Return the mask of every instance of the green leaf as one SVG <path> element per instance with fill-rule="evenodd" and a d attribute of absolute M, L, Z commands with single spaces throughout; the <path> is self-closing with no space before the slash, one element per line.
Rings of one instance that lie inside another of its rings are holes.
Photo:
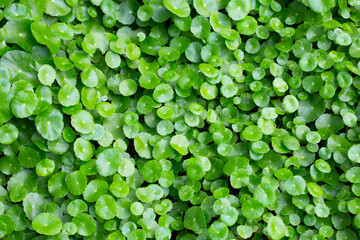
<path fill-rule="evenodd" d="M 83 194 L 84 198 L 87 202 L 94 202 L 101 196 L 106 193 L 109 188 L 109 186 L 107 182 L 103 180 L 99 179 L 94 179 L 96 180 L 91 180 L 87 186 Z"/>
<path fill-rule="evenodd" d="M 125 25 L 129 25 L 131 24 L 135 21 L 135 17 L 131 14 L 134 12 L 138 6 L 135 7 L 135 2 L 125 1 L 121 3 L 119 7 L 120 7 L 120 16 L 117 20 L 121 23 Z"/>
<path fill-rule="evenodd" d="M 31 25 L 31 31 L 33 36 L 35 37 L 36 41 L 47 46 L 53 54 L 57 53 L 59 51 L 61 44 L 60 40 L 56 35 L 51 32 L 49 26 L 46 24 L 42 22 L 33 22 Z"/>
<path fill-rule="evenodd" d="M 68 84 L 66 84 L 60 88 L 60 90 L 58 93 L 58 99 L 61 105 L 65 106 L 67 107 L 77 105 L 75 104 L 79 103 L 80 98 L 80 94 L 78 90 L 75 86 Z"/>
<path fill-rule="evenodd" d="M 260 140 L 262 136 L 262 132 L 260 128 L 259 127 L 255 125 L 251 125 L 251 126 L 246 127 L 242 133 L 242 137 L 243 136 L 245 140 L 251 141 L 255 141 Z"/>
<path fill-rule="evenodd" d="M 139 58 L 141 54 L 141 50 L 140 49 L 136 44 L 132 43 L 131 43 L 127 45 L 126 51 L 126 55 L 129 59 L 133 61 L 138 59 Z"/>
<path fill-rule="evenodd" d="M 14 142 L 18 137 L 19 133 L 17 128 L 13 125 L 12 124 L 8 124 L 6 125 L 2 125 L 0 128 L 0 143 L 3 144 L 10 144 Z"/>
<path fill-rule="evenodd" d="M 226 239 L 229 231 L 227 227 L 224 223 L 220 222 L 214 222 L 210 227 L 208 231 L 209 233 L 209 237 L 212 239 Z"/>
<path fill-rule="evenodd" d="M 121 152 L 118 150 L 113 148 L 111 149 L 107 149 L 100 153 L 96 161 L 96 166 L 98 173 L 102 176 L 110 176 L 114 174 L 116 172 L 122 161 L 122 159 Z"/>
<path fill-rule="evenodd" d="M 0 222 L 0 236 L 3 237 L 7 234 L 10 235 L 14 230 L 15 224 L 11 217 L 8 216 L 10 215 L 1 215 L 3 216 Z"/>
<path fill-rule="evenodd" d="M 200 88 L 200 92 L 202 97 L 207 100 L 211 100 L 216 98 L 218 94 L 218 87 L 217 89 L 216 85 L 210 84 L 206 82 L 202 84 Z"/>
<path fill-rule="evenodd" d="M 36 171 L 37 175 L 45 177 L 48 176 L 52 174 L 55 168 L 55 165 L 54 161 L 48 159 L 44 159 L 40 161 L 36 164 Z"/>
<path fill-rule="evenodd" d="M 44 3 L 44 12 L 52 16 L 64 16 L 68 14 L 71 10 L 71 9 L 66 3 L 64 0 L 55 0 L 50 2 L 46 1 Z"/>
<path fill-rule="evenodd" d="M 81 111 L 71 116 L 71 124 L 75 129 L 77 131 L 83 134 L 89 134 L 93 131 L 95 126 L 94 122 L 93 117 L 88 111 L 82 110 Z"/>
<path fill-rule="evenodd" d="M 30 9 L 31 15 L 33 20 L 37 21 L 41 21 L 43 14 L 43 2 L 34 0 L 20 0 L 20 4 L 22 4 L 26 6 Z"/>
<path fill-rule="evenodd" d="M 306 183 L 304 179 L 300 176 L 294 176 L 292 177 L 291 177 L 285 181 L 285 186 L 284 184 L 285 189 L 290 195 L 294 195 L 294 196 L 303 194 L 305 190 L 306 186 Z"/>
<path fill-rule="evenodd" d="M 5 39 L 7 43 L 14 43 L 18 45 L 25 50 L 28 51 L 37 43 L 31 33 L 30 29 L 31 21 L 29 20 L 22 20 L 18 19 L 20 20 L 13 20 L 9 21 L 5 24 L 4 29 L 6 29 L 6 33 Z M 9 61 L 13 60 L 12 57 L 18 58 L 20 56 L 16 56 L 19 52 L 22 56 L 27 54 L 26 52 L 14 50 L 15 51 L 13 55 L 12 53 L 13 51 L 7 51 L 5 55 L 9 53 L 11 55 Z M 28 68 L 31 66 L 26 66 L 24 63 L 20 62 L 14 64 L 18 64 L 26 67 Z M 35 73 L 35 68 L 31 69 Z M 36 78 L 33 78 L 34 81 L 36 81 Z M 18 69 L 15 70 L 18 71 Z M 22 57 L 21 55 L 20 58 Z"/>
<path fill-rule="evenodd" d="M 83 161 L 87 161 L 91 159 L 93 155 L 93 149 L 92 144 L 88 141 L 82 138 L 77 138 L 74 143 L 74 152 L 76 157 Z"/>
<path fill-rule="evenodd" d="M 10 156 L 5 156 L 1 158 L 0 159 L 0 170 L 3 174 L 8 175 L 13 175 L 19 172 L 21 168 L 21 164 L 16 155 L 8 155 Z"/>
<path fill-rule="evenodd" d="M 351 161 L 358 163 L 360 162 L 360 145 L 358 144 L 354 144 L 356 145 L 351 146 L 348 152 L 348 156 Z"/>
<path fill-rule="evenodd" d="M 96 228 L 96 221 L 89 215 L 85 213 L 81 213 L 73 218 L 72 221 L 76 226 L 77 230 L 77 233 L 82 236 L 90 236 L 95 232 Z"/>
<path fill-rule="evenodd" d="M 108 220 L 114 218 L 118 211 L 118 205 L 114 198 L 112 196 L 108 195 L 105 194 L 105 195 L 100 196 L 97 200 L 95 204 L 95 211 L 98 216 L 103 219 Z"/>
<path fill-rule="evenodd" d="M 357 39 L 354 41 L 353 42 L 349 48 L 349 53 L 351 57 L 356 58 L 360 58 L 360 52 L 359 54 L 360 48 L 360 40 L 358 39 Z"/>
<path fill-rule="evenodd" d="M 40 214 L 45 210 L 45 206 L 46 202 L 44 198 L 44 197 L 37 193 L 28 193 L 24 199 L 23 202 L 24 211 L 28 219 L 33 220 Z"/>
<path fill-rule="evenodd" d="M 288 95 L 284 97 L 283 102 L 285 110 L 290 113 L 294 113 L 299 107 L 299 101 L 296 99 L 297 98 L 291 95 Z"/>
<path fill-rule="evenodd" d="M 23 167 L 28 168 L 34 168 L 40 159 L 40 157 L 37 151 L 34 149 L 30 147 L 22 147 L 19 149 L 19 153 L 18 156 L 21 163 Z"/>
<path fill-rule="evenodd" d="M 346 173 L 346 179 L 351 182 L 354 183 L 360 183 L 360 176 L 359 178 L 360 171 L 360 167 L 353 167 L 349 169 Z"/>
<path fill-rule="evenodd" d="M 161 103 L 168 102 L 172 100 L 174 96 L 174 93 L 172 87 L 168 84 L 160 84 L 154 89 L 153 96 L 154 100 Z"/>
<path fill-rule="evenodd" d="M 67 173 L 65 172 L 58 172 L 51 176 L 49 180 L 48 181 L 48 189 L 50 194 L 55 197 L 60 198 L 61 198 L 67 195 L 68 194 L 68 190 L 66 180 Z"/>
<path fill-rule="evenodd" d="M 36 116 L 35 121 L 35 125 L 37 130 L 43 138 L 47 139 L 47 140 L 51 141 L 55 140 L 59 138 L 64 127 L 63 116 L 58 109 L 48 108 L 47 110 L 43 112 Z"/>
<path fill-rule="evenodd" d="M 311 195 L 315 197 L 321 197 L 323 195 L 323 191 L 321 187 L 315 183 L 311 182 L 307 184 L 307 188 Z"/>
<path fill-rule="evenodd" d="M 14 97 L 12 100 L 11 105 L 12 113 L 18 118 L 25 118 L 31 116 L 37 106 L 37 97 L 34 92 L 26 90 L 15 93 Z"/>
<path fill-rule="evenodd" d="M 34 87 L 38 85 L 37 74 L 35 66 L 36 63 L 31 56 L 31 55 L 23 51 L 15 50 L 13 51 L 9 51 L 2 56 L 0 61 L 0 65 L 8 68 L 10 71 L 13 81 L 20 79 L 28 80 Z"/>
<path fill-rule="evenodd" d="M 206 224 L 204 212 L 200 207 L 196 206 L 195 206 L 186 210 L 184 218 L 184 227 L 193 231 L 198 234 L 200 234 L 204 232 L 206 228 Z"/>
<path fill-rule="evenodd" d="M 85 191 L 87 184 L 87 177 L 80 171 L 75 171 L 66 176 L 66 181 L 67 189 L 68 187 L 70 193 L 74 195 L 80 195 Z"/>
<path fill-rule="evenodd" d="M 105 56 L 105 60 L 106 62 L 109 67 L 114 69 L 119 67 L 121 63 L 121 59 L 119 55 L 111 51 L 108 51 L 106 55 Z"/>
<path fill-rule="evenodd" d="M 151 161 L 147 161 L 144 165 L 141 170 L 141 173 L 145 181 L 151 183 L 155 182 L 161 177 L 162 167 L 158 160 L 152 160 Z"/>
<path fill-rule="evenodd" d="M 221 3 L 221 1 L 217 2 L 215 2 L 208 0 L 194 0 L 194 6 L 197 12 L 201 15 L 207 17 L 209 17 L 212 12 L 219 10 Z"/>
<path fill-rule="evenodd" d="M 222 211 L 221 218 L 220 218 L 222 222 L 224 222 L 227 226 L 231 226 L 235 224 L 238 218 L 238 212 L 235 207 L 231 207 L 226 209 L 225 209 Z"/>
<path fill-rule="evenodd" d="M 67 207 L 67 212 L 72 216 L 76 216 L 82 213 L 87 211 L 88 210 L 87 203 L 80 199 L 76 199 L 72 201 L 71 201 Z"/>
<path fill-rule="evenodd" d="M 147 159 L 151 158 L 151 149 L 149 144 L 148 141 L 150 139 L 151 135 L 146 133 L 140 133 L 136 138 L 135 136 L 134 143 L 135 150 L 139 155 L 140 157 L 147 158 Z"/>
<path fill-rule="evenodd" d="M 305 53 L 301 58 L 299 63 L 300 67 L 303 71 L 308 72 L 312 71 L 316 68 L 317 64 L 317 60 L 315 55 L 311 53 Z"/>
<path fill-rule="evenodd" d="M 170 146 L 182 155 L 186 155 L 188 152 L 189 142 L 187 138 L 185 136 L 181 135 L 176 135 L 172 137 L 170 142 Z"/>
<path fill-rule="evenodd" d="M 0 124 L 6 123 L 6 122 L 10 120 L 13 116 L 11 109 L 11 101 L 14 95 L 13 94 L 11 91 L 4 91 L 6 92 L 0 91 L 3 97 L 1 102 L 0 103 Z"/>
<path fill-rule="evenodd" d="M 322 98 L 318 95 L 309 95 L 309 97 L 305 100 L 301 100 L 299 104 L 298 112 L 300 116 L 304 118 L 306 122 L 310 122 L 314 121 L 324 113 L 325 109 L 325 103 Z"/>
<path fill-rule="evenodd" d="M 38 215 L 37 215 L 33 221 L 32 222 L 32 226 L 35 231 L 40 234 L 47 235 L 55 235 L 59 233 L 62 228 L 62 223 L 59 217 L 51 213 L 42 213 Z"/>
<path fill-rule="evenodd" d="M 42 66 L 41 66 L 39 70 L 38 77 L 40 82 L 45 85 L 51 86 L 52 84 L 55 80 L 56 76 L 56 72 L 52 66 L 46 64 Z"/>
<path fill-rule="evenodd" d="M 8 20 L 14 20 L 27 19 L 31 19 L 31 14 L 29 8 L 28 9 L 25 5 L 17 3 L 15 3 L 10 5 L 4 9 L 4 17 Z"/>
<path fill-rule="evenodd" d="M 246 17 L 249 13 L 251 9 L 251 1 L 249 0 L 230 0 L 226 8 L 226 10 L 231 18 L 236 21 L 238 21 Z"/>
<path fill-rule="evenodd" d="M 251 198 L 247 200 L 241 205 L 241 214 L 246 218 L 250 220 L 254 220 L 258 218 L 262 215 L 264 211 L 264 207 L 262 203 L 255 199 Z"/>
<path fill-rule="evenodd" d="M 185 17 L 189 16 L 191 10 L 186 0 L 174 0 L 176 1 L 168 0 L 164 0 L 163 2 L 165 7 L 171 12 L 176 15 L 180 17 Z"/>
<path fill-rule="evenodd" d="M 253 232 L 251 227 L 246 225 L 239 225 L 237 228 L 237 233 L 238 233 L 240 237 L 245 238 L 245 239 L 250 238 Z"/>
<path fill-rule="evenodd" d="M 160 84 L 160 80 L 156 74 L 154 72 L 146 71 L 141 75 L 139 80 L 140 86 L 146 89 L 153 89 L 158 85 Z"/>
<path fill-rule="evenodd" d="M 202 16 L 196 16 L 192 21 L 190 30 L 194 35 L 196 37 L 200 39 L 204 39 L 208 37 L 210 34 L 211 27 L 210 24 L 209 20 L 206 17 Z"/>
<path fill-rule="evenodd" d="M 306 2 L 312 10 L 319 13 L 323 13 L 328 11 L 332 8 L 335 7 L 335 0 L 325 1 L 327 0 L 307 0 Z"/>
<path fill-rule="evenodd" d="M 285 236 L 286 232 L 286 227 L 283 221 L 280 217 L 276 216 L 272 216 L 269 220 L 268 223 L 268 227 L 267 225 L 269 235 L 272 239 L 277 240 L 278 240 Z"/>
<path fill-rule="evenodd" d="M 272 205 L 277 201 L 278 195 L 277 193 L 271 185 L 266 183 L 263 183 L 259 185 L 255 188 L 254 197 L 257 200 L 261 202 L 264 206 L 268 207 Z"/>

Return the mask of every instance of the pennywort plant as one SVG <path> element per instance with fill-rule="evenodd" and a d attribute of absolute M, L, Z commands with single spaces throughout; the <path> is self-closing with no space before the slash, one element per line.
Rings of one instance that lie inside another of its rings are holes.
<path fill-rule="evenodd" d="M 360 0 L 352 0 L 51 0 L 1 0 L 0 8 L 0 238 L 6 240 L 44 239 L 55 240 L 83 239 L 130 240 L 156 239 L 161 240 L 295 239 L 306 240 L 357 240 L 360 235 L 360 115 L 359 98 L 360 88 Z"/>

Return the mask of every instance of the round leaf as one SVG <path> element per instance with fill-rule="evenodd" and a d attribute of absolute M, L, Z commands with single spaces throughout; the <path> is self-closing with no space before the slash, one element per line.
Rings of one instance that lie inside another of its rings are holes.
<path fill-rule="evenodd" d="M 107 149 L 100 153 L 96 161 L 96 166 L 97 170 L 101 176 L 110 176 L 114 174 L 115 174 L 122 161 L 122 158 L 121 153 L 119 150 L 115 149 L 111 148 L 113 149 Z"/>
<path fill-rule="evenodd" d="M 35 119 L 35 123 L 37 131 L 39 132 L 42 137 L 50 141 L 51 141 L 55 140 L 59 138 L 64 127 L 63 116 L 58 109 L 50 108 L 45 111 L 37 115 Z"/>
<path fill-rule="evenodd" d="M 59 217 L 51 213 L 42 213 L 38 215 L 37 215 L 33 221 L 32 222 L 32 226 L 35 231 L 40 234 L 47 235 L 55 235 L 59 233 L 62 228 L 62 222 Z"/>

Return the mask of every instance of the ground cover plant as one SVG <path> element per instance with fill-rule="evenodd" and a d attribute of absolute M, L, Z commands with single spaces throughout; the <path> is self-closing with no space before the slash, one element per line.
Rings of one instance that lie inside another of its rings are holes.
<path fill-rule="evenodd" d="M 360 115 L 359 99 L 360 87 L 360 0 L 43 0 L 0 0 L 0 240 L 44 239 L 55 240 L 80 239 L 134 240 L 153 239 L 201 240 L 244 239 L 357 240 L 360 233 Z"/>

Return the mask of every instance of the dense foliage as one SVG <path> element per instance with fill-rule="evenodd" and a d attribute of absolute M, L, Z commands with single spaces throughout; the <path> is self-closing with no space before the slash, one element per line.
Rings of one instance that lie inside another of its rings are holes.
<path fill-rule="evenodd" d="M 360 233 L 360 114 L 360 0 L 36 0 L 0 0 L 0 238 L 7 240 L 39 239 L 60 240 L 74 239 L 141 240 L 146 239 L 169 240 L 281 239 L 322 240 L 326 239 L 357 240 Z"/>

